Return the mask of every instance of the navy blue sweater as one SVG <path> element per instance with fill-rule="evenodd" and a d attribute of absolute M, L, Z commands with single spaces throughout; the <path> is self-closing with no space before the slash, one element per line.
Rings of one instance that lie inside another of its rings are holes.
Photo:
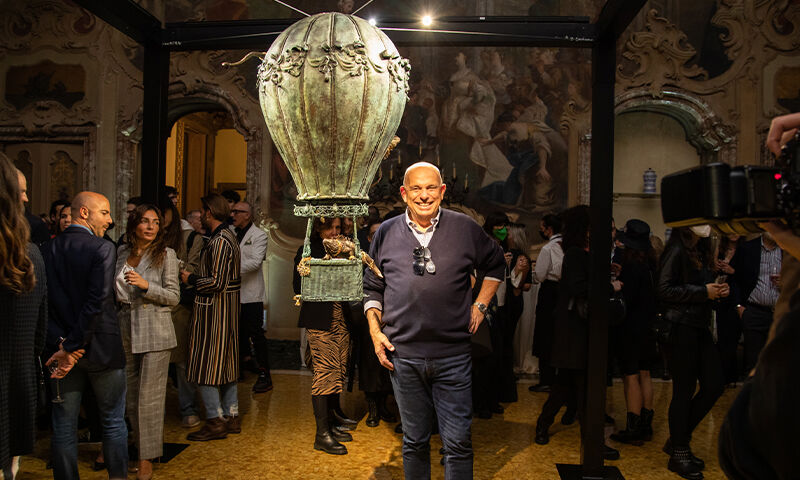
<path fill-rule="evenodd" d="M 419 243 L 407 224 L 405 215 L 399 215 L 381 224 L 373 239 L 370 254 L 384 275 L 384 279 L 380 279 L 367 269 L 364 279 L 365 301 L 375 300 L 383 305 L 384 333 L 396 348 L 395 355 L 407 358 L 439 358 L 471 352 L 469 327 L 472 299 L 470 276 L 474 270 L 485 272 L 487 277 L 503 279 L 505 262 L 502 250 L 496 242 L 489 238 L 476 222 L 466 215 L 442 209 L 440 219 L 428 245 L 436 270 L 435 274 L 416 275 L 413 270 L 413 250 Z"/>

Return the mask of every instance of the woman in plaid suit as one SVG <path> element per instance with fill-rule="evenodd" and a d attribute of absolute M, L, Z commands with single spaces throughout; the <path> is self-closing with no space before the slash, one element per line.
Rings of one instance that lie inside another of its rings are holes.
<path fill-rule="evenodd" d="M 166 385 L 171 349 L 177 345 L 171 317 L 171 308 L 178 303 L 180 295 L 177 257 L 175 251 L 165 246 L 163 230 L 159 227 L 163 219 L 157 207 L 145 204 L 136 208 L 129 218 L 126 233 L 130 243 L 120 247 L 117 258 L 115 284 L 115 290 L 120 307 L 118 312 L 126 358 L 127 390 L 127 414 L 131 421 L 139 453 L 138 479 L 148 479 L 152 477 L 152 459 L 162 456 Z"/>

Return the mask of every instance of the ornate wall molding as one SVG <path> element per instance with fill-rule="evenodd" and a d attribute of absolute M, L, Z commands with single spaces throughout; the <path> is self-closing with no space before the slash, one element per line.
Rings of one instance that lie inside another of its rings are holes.
<path fill-rule="evenodd" d="M 644 111 L 666 115 L 678 121 L 686 132 L 687 140 L 697 151 L 704 163 L 719 161 L 736 164 L 736 128 L 724 123 L 705 102 L 694 96 L 682 92 L 671 90 L 662 90 L 657 96 L 652 94 L 649 90 L 641 89 L 628 91 L 616 97 L 615 102 L 615 113 L 618 115 L 625 112 Z"/>
<path fill-rule="evenodd" d="M 97 131 L 94 125 L 84 126 L 54 126 L 47 131 L 41 130 L 30 132 L 21 127 L 7 126 L 0 126 L 0 143 L 32 143 L 39 142 L 62 143 L 80 143 L 83 148 L 83 156 L 81 176 L 83 189 L 94 190 L 97 185 L 96 178 L 97 156 Z"/>
<path fill-rule="evenodd" d="M 687 41 L 686 35 L 674 24 L 657 14 L 656 10 L 650 10 L 646 15 L 645 31 L 632 33 L 625 43 L 621 53 L 623 60 L 617 70 L 617 83 L 624 89 L 647 87 L 655 96 L 666 87 L 676 87 L 696 94 L 709 95 L 727 91 L 735 80 L 746 76 L 757 82 L 760 75 L 759 67 L 775 57 L 776 49 L 789 48 L 799 40 L 789 40 L 780 34 L 775 38 L 773 29 L 765 24 L 763 19 L 770 9 L 768 3 L 739 0 L 719 1 L 718 9 L 712 20 L 713 24 L 728 31 L 722 38 L 727 57 L 734 63 L 724 73 L 711 79 L 701 67 L 689 64 L 697 52 Z"/>
<path fill-rule="evenodd" d="M 168 94 L 171 109 L 178 107 L 190 114 L 192 102 L 196 100 L 198 104 L 197 111 L 214 106 L 226 110 L 232 117 L 234 130 L 242 134 L 247 144 L 247 198 L 255 199 L 254 203 L 257 211 L 266 209 L 268 204 L 268 195 L 263 195 L 261 185 L 263 173 L 262 164 L 270 165 L 266 160 L 271 152 L 264 152 L 265 139 L 269 139 L 258 102 L 246 88 L 247 80 L 236 68 L 223 68 L 222 63 L 230 53 L 226 52 L 182 52 L 173 54 L 171 58 L 170 85 Z"/>

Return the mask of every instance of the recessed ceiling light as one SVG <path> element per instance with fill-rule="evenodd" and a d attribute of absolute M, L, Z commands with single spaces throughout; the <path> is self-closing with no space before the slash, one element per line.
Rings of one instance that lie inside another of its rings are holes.
<path fill-rule="evenodd" d="M 422 17 L 422 22 L 423 26 L 431 26 L 433 21 L 431 16 L 430 15 L 426 15 Z"/>
<path fill-rule="evenodd" d="M 375 26 L 377 22 L 375 18 L 369 18 L 368 23 L 373 26 Z"/>

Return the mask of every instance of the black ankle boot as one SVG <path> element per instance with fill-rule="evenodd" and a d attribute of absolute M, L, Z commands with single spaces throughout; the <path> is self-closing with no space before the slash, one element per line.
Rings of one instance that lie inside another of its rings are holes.
<path fill-rule="evenodd" d="M 602 453 L 603 459 L 608 460 L 617 460 L 621 457 L 619 451 L 605 444 L 603 446 Z"/>
<path fill-rule="evenodd" d="M 688 447 L 673 447 L 671 456 L 668 463 L 668 469 L 686 479 L 693 480 L 703 480 L 703 475 L 698 466 L 693 461 L 691 452 Z"/>
<path fill-rule="evenodd" d="M 387 394 L 380 394 L 377 399 L 377 407 L 380 418 L 386 422 L 393 423 L 397 421 L 397 419 L 395 415 L 389 411 L 386 405 Z"/>
<path fill-rule="evenodd" d="M 549 426 L 544 425 L 537 422 L 536 432 L 534 440 L 536 444 L 545 445 L 549 443 Z"/>
<path fill-rule="evenodd" d="M 615 441 L 627 444 L 638 446 L 644 445 L 643 444 L 641 429 L 641 417 L 631 412 L 627 412 L 627 428 L 616 433 L 610 435 L 610 438 Z"/>
<path fill-rule="evenodd" d="M 377 427 L 380 422 L 380 415 L 378 412 L 378 408 L 377 403 L 375 399 L 371 394 L 367 398 L 368 412 L 368 416 L 365 423 L 369 427 Z"/>
<path fill-rule="evenodd" d="M 344 431 L 355 431 L 358 423 L 356 420 L 348 418 L 340 406 L 340 394 L 332 394 L 327 396 L 328 398 L 328 409 L 329 407 L 331 425 L 335 426 Z"/>
<path fill-rule="evenodd" d="M 345 431 L 342 431 L 335 427 L 330 428 L 332 437 L 341 443 L 350 442 L 354 440 L 351 434 Z"/>
<path fill-rule="evenodd" d="M 323 451 L 330 454 L 339 455 L 347 454 L 347 448 L 335 439 L 331 431 L 328 419 L 328 401 L 327 396 L 319 395 L 312 395 L 312 403 L 316 424 L 316 432 L 314 444 L 314 449 Z"/>
<path fill-rule="evenodd" d="M 654 410 L 643 408 L 641 410 L 641 436 L 643 441 L 648 441 L 652 440 L 653 433 L 652 424 L 654 416 Z"/>
<path fill-rule="evenodd" d="M 693 463 L 697 466 L 699 470 L 703 470 L 705 468 L 705 464 L 703 460 L 693 454 L 689 448 L 689 454 L 691 458 Z M 673 448 L 671 438 L 668 438 L 665 443 L 662 449 L 663 452 L 671 456 L 673 453 Z"/>

